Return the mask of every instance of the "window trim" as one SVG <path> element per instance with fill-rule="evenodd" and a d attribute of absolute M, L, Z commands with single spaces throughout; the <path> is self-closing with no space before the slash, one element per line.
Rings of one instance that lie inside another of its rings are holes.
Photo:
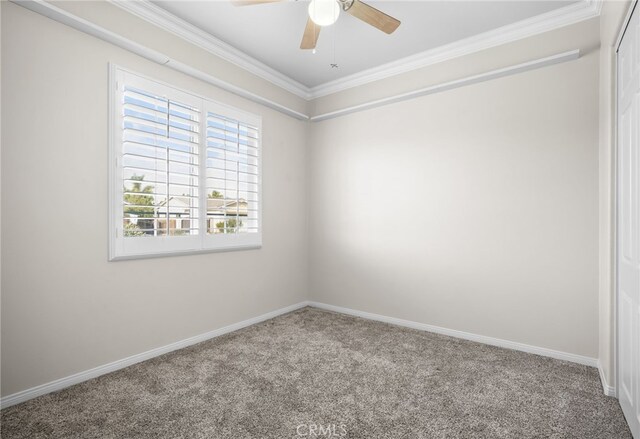
<path fill-rule="evenodd" d="M 257 249 L 262 248 L 263 212 L 262 182 L 263 162 L 263 146 L 262 117 L 219 102 L 205 96 L 194 93 L 109 62 L 108 154 L 108 173 L 109 261 L 139 259 Z M 156 250 L 162 247 L 162 242 L 174 239 L 176 237 L 133 238 L 127 239 L 152 239 L 154 244 L 150 245 L 151 249 L 134 252 L 126 251 L 123 246 L 122 226 L 123 222 L 122 203 L 122 173 L 121 160 L 122 154 L 120 136 L 121 114 L 117 99 L 120 93 L 118 89 L 120 77 L 125 74 L 133 75 L 162 87 L 166 87 L 191 99 L 201 100 L 200 135 L 205 137 L 199 146 L 200 167 L 199 180 L 201 214 L 199 218 L 199 235 L 177 238 L 185 241 L 172 241 L 173 244 L 179 243 L 168 250 Z M 223 115 L 250 124 L 259 130 L 258 151 L 258 233 L 236 234 L 219 234 L 214 237 L 207 234 L 206 223 L 207 219 L 206 212 L 206 129 L 207 113 L 213 107 L 220 111 Z M 179 245 L 194 243 L 197 245 Z"/>

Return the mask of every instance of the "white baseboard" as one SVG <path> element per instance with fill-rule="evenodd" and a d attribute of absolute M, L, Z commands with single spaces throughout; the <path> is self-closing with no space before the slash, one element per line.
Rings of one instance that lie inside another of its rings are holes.
<path fill-rule="evenodd" d="M 486 344 L 520 351 L 566 361 L 594 367 L 598 367 L 598 359 L 554 350 L 501 339 L 465 332 L 407 320 L 370 313 L 332 305 L 310 301 L 309 306 L 344 314 L 397 325 L 414 329 L 431 332 L 477 342 Z"/>
<path fill-rule="evenodd" d="M 602 366 L 599 361 L 598 364 L 598 369 L 603 389 L 605 395 L 613 397 L 617 397 L 617 395 L 616 388 L 612 386 L 609 386 L 603 370 Z"/>
<path fill-rule="evenodd" d="M 229 333 L 308 306 L 372 320 L 393 324 L 414 329 L 436 333 L 463 339 L 563 360 L 598 368 L 602 382 L 605 394 L 609 396 L 615 396 L 615 388 L 608 386 L 598 360 L 594 358 L 528 345 L 516 342 L 415 322 L 312 301 L 304 301 L 299 303 L 205 333 L 163 346 L 60 379 L 12 394 L 0 399 L 0 408 L 5 408 L 45 394 L 57 391 L 65 388 L 158 356 L 180 349 Z"/>
<path fill-rule="evenodd" d="M 45 394 L 57 391 L 65 388 L 129 366 L 155 357 L 205 341 L 270 319 L 291 312 L 309 305 L 306 301 L 289 306 L 252 318 L 211 331 L 125 358 L 66 377 L 0 398 L 0 408 L 5 408 Z"/>

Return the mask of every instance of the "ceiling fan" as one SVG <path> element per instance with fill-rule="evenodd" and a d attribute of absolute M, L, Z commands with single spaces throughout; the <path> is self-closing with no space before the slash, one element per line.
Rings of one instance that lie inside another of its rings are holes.
<path fill-rule="evenodd" d="M 402 22 L 359 0 L 312 0 L 309 5 L 308 12 L 309 14 L 300 47 L 302 49 L 314 49 L 318 39 L 321 27 L 330 25 L 336 22 L 341 10 L 388 34 L 392 34 Z M 238 6 L 244 6 L 276 2 L 283 0 L 236 0 L 232 2 Z"/>

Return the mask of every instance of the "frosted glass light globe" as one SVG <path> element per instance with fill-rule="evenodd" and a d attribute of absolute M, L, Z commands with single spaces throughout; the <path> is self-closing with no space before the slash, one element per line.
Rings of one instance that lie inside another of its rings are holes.
<path fill-rule="evenodd" d="M 308 7 L 309 16 L 314 23 L 320 26 L 326 26 L 334 24 L 337 20 L 340 12 L 340 6 L 336 0 L 312 0 Z"/>

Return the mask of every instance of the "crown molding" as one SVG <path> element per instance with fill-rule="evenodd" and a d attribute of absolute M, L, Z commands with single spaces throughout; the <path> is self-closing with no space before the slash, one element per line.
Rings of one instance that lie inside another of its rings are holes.
<path fill-rule="evenodd" d="M 128 12 L 141 18 L 148 22 L 176 35 L 190 43 L 195 45 L 269 82 L 306 100 L 311 99 L 310 88 L 300 83 L 219 39 L 197 27 L 159 7 L 147 0 L 108 0 L 113 4 Z"/>
<path fill-rule="evenodd" d="M 267 81 L 306 100 L 314 99 L 445 61 L 550 31 L 596 17 L 600 15 L 603 0 L 582 0 L 576 3 L 477 35 L 410 56 L 310 88 L 187 22 L 146 0 L 108 0 L 113 4 L 221 58 L 226 60 Z"/>
<path fill-rule="evenodd" d="M 404 93 L 399 94 L 367 102 L 353 106 L 310 117 L 311 122 L 318 122 L 377 107 L 420 97 L 474 84 L 549 66 L 577 59 L 581 56 L 578 48 L 570 51 L 518 64 L 451 81 L 438 84 Z"/>
<path fill-rule="evenodd" d="M 573 24 L 599 16 L 602 6 L 602 0 L 583 0 L 576 3 L 477 35 L 407 57 L 373 68 L 369 69 L 311 88 L 311 95 L 313 99 L 404 73 L 438 63 L 529 37 Z"/>
<path fill-rule="evenodd" d="M 246 99 L 265 106 L 298 119 L 306 121 L 310 118 L 305 114 L 245 89 L 241 87 L 223 80 L 176 60 L 172 59 L 167 55 L 147 47 L 66 11 L 45 0 L 11 0 L 16 4 L 77 30 L 93 36 L 144 58 L 195 78 Z"/>

